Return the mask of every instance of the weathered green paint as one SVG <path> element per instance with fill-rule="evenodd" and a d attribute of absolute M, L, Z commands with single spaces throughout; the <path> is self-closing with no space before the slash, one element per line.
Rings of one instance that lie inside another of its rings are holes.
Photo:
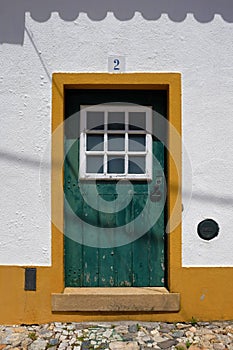
<path fill-rule="evenodd" d="M 87 237 L 87 230 L 84 223 L 89 223 L 88 234 L 96 235 L 96 227 L 103 227 L 108 228 L 107 232 L 110 234 L 114 228 L 121 226 L 124 232 L 124 224 L 131 223 L 125 234 L 132 235 L 136 232 L 143 232 L 145 223 L 152 222 L 154 213 L 159 203 L 148 201 L 148 196 L 153 190 L 159 169 L 153 163 L 153 179 L 151 183 L 133 181 L 133 195 L 128 205 L 122 210 L 115 209 L 116 213 L 105 213 L 100 203 L 101 198 L 112 203 L 117 198 L 116 181 L 97 181 L 99 210 L 92 208 L 87 202 L 91 203 L 96 195 L 94 189 L 97 185 L 92 181 L 80 184 L 78 179 L 79 159 L 79 153 L 78 128 L 79 123 L 78 116 L 70 125 L 66 125 L 65 144 L 66 157 L 64 164 L 65 222 L 65 285 L 74 287 L 81 286 L 85 287 L 130 286 L 164 286 L 165 271 L 164 267 L 165 263 L 164 253 L 165 249 L 164 236 L 164 210 L 155 225 L 146 233 L 134 242 L 119 247 L 109 248 L 96 248 L 85 245 L 85 237 Z M 114 101 L 129 102 L 152 106 L 158 112 L 166 116 L 166 96 L 164 92 L 156 91 L 131 91 L 76 91 L 72 90 L 67 93 L 66 102 L 66 117 L 78 112 L 81 104 L 95 104 Z M 153 143 L 153 153 L 164 170 L 164 145 L 154 138 Z M 134 219 L 141 214 L 146 202 L 149 203 L 147 211 L 135 228 Z M 154 125 L 156 125 L 156 113 L 154 113 Z M 100 239 L 108 240 L 108 234 Z M 70 207 L 75 214 L 70 216 Z M 128 192 L 122 200 L 127 200 Z M 81 220 L 75 220 L 75 215 Z"/>

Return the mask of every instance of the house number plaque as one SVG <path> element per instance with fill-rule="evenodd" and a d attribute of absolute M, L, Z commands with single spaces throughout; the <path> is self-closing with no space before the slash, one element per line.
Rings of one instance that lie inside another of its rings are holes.
<path fill-rule="evenodd" d="M 108 57 L 108 71 L 114 73 L 118 73 L 125 72 L 125 56 L 121 56 L 115 55 Z"/>

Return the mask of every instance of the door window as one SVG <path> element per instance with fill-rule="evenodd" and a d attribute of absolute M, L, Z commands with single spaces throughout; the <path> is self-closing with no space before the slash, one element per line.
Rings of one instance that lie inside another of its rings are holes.
<path fill-rule="evenodd" d="M 121 178 L 130 179 L 147 180 L 152 178 L 152 138 L 151 134 L 152 126 L 152 107 L 140 106 L 116 105 L 96 105 L 94 106 L 81 106 L 80 115 L 80 162 L 79 177 L 82 179 L 117 179 Z"/>

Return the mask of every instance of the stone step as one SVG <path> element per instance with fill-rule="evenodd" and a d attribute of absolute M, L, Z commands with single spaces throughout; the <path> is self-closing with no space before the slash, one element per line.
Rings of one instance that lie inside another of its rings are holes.
<path fill-rule="evenodd" d="M 170 312 L 178 312 L 180 308 L 180 297 L 179 293 L 169 293 L 167 289 L 163 287 L 127 287 L 123 288 L 65 288 L 64 293 L 56 293 L 52 294 L 52 312 L 96 312 L 100 311 L 111 312 Z"/>

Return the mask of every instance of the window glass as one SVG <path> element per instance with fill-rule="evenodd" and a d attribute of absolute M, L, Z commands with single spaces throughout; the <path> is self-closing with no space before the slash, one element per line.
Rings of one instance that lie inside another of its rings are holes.
<path fill-rule="evenodd" d="M 122 158 L 114 156 L 110 157 L 109 155 L 108 159 L 107 168 L 107 172 L 110 173 L 116 173 L 123 174 L 124 172 L 124 158 Z"/>
<path fill-rule="evenodd" d="M 146 128 L 146 113 L 144 112 L 129 112 L 129 130 L 145 130 Z"/>
<path fill-rule="evenodd" d="M 123 135 L 110 135 L 112 134 L 108 135 L 108 151 L 124 151 L 125 149 L 125 136 Z"/>
<path fill-rule="evenodd" d="M 103 130 L 104 128 L 104 112 L 94 111 L 87 111 L 87 129 L 91 130 Z"/>
<path fill-rule="evenodd" d="M 129 135 L 129 151 L 139 151 L 141 152 L 145 151 L 146 145 L 146 135 Z"/>
<path fill-rule="evenodd" d="M 129 161 L 128 170 L 129 174 L 141 174 L 145 173 L 145 157 L 143 156 L 129 156 Z"/>
<path fill-rule="evenodd" d="M 86 172 L 89 173 L 103 173 L 103 167 L 104 157 L 102 156 L 87 156 L 86 159 Z"/>
<path fill-rule="evenodd" d="M 87 151 L 103 151 L 104 149 L 104 135 L 87 135 Z"/>
<path fill-rule="evenodd" d="M 108 112 L 108 129 L 111 130 L 125 130 L 125 113 L 123 112 Z"/>

